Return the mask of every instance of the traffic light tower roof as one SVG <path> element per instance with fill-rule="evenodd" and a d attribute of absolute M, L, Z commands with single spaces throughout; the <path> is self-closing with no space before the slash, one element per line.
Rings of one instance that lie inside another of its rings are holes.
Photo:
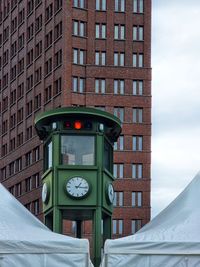
<path fill-rule="evenodd" d="M 68 119 L 74 118 L 78 120 L 85 119 L 94 121 L 104 125 L 108 128 L 110 129 L 110 134 L 113 141 L 116 141 L 119 136 L 121 132 L 121 121 L 115 116 L 107 112 L 98 109 L 85 107 L 63 107 L 65 108 L 60 108 L 44 112 L 36 116 L 35 121 L 35 126 L 37 133 L 39 136 L 41 140 L 43 140 L 47 137 L 48 133 L 48 131 L 53 123 L 59 122 L 60 121 L 64 121 Z"/>

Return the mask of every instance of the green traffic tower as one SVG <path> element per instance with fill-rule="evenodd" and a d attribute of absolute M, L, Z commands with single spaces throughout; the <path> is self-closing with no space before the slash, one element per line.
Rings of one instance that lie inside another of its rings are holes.
<path fill-rule="evenodd" d="M 44 222 L 53 232 L 62 233 L 63 220 L 67 220 L 76 221 L 78 238 L 82 238 L 82 221 L 91 220 L 93 229 L 93 262 L 95 267 L 100 265 L 103 243 L 107 238 L 111 238 L 112 218 L 114 191 L 112 184 L 114 180 L 113 173 L 113 146 L 120 134 L 121 130 L 121 123 L 119 119 L 111 114 L 103 111 L 92 108 L 72 107 L 60 108 L 45 112 L 37 116 L 35 120 L 35 127 L 38 135 L 44 144 L 44 172 L 42 176 L 42 184 L 43 182 L 42 194 Z"/>

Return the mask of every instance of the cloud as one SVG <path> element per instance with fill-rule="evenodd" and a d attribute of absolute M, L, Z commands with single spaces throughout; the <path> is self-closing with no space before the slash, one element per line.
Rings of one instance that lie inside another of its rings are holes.
<path fill-rule="evenodd" d="M 177 1 L 155 0 L 153 8 L 153 43 L 152 56 L 153 78 L 152 88 L 153 102 L 153 127 L 152 150 L 152 211 L 153 216 L 157 213 L 173 200 L 194 176 L 200 168 L 200 95 L 200 57 L 199 53 L 200 41 L 200 29 L 198 25 L 200 24 L 200 1 L 193 0 L 189 1 Z"/>

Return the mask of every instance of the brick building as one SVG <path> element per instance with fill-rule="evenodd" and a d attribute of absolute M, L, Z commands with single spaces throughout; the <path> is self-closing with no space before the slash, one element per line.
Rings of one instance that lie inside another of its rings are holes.
<path fill-rule="evenodd" d="M 117 237 L 133 233 L 150 220 L 150 177 L 151 155 L 151 0 L 38 0 L 0 0 L 0 135 L 0 180 L 29 210 L 42 219 L 41 184 L 43 150 L 33 126 L 35 115 L 43 111 L 63 106 L 85 106 L 94 107 L 108 111 L 119 117 L 123 123 L 123 130 L 118 142 L 115 146 L 114 166 L 116 199 L 113 220 L 113 236 Z"/>

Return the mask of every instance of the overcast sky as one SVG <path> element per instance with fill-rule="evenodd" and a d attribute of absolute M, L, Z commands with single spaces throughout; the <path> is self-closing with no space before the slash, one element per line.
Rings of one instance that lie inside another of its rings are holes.
<path fill-rule="evenodd" d="M 200 169 L 200 0 L 153 0 L 152 45 L 152 65 L 153 71 L 152 84 L 153 108 L 152 157 L 152 218 L 164 208 L 178 195 L 193 178 Z"/>

